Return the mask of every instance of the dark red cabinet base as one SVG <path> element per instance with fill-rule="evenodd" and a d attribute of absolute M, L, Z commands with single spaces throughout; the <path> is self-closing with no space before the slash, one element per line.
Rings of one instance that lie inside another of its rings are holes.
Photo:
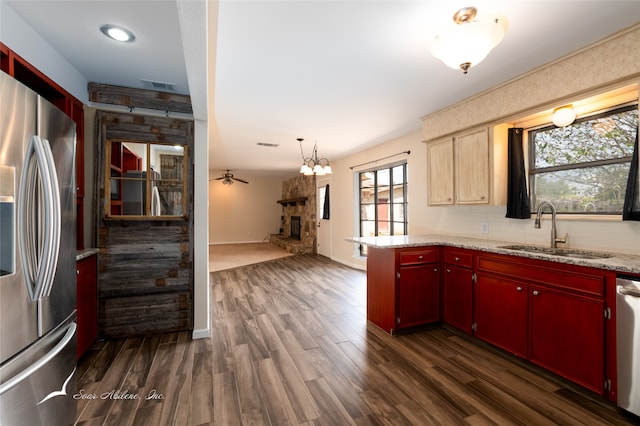
<path fill-rule="evenodd" d="M 367 256 L 367 319 L 388 333 L 393 334 L 399 329 L 440 321 L 440 286 L 439 255 L 440 251 L 438 247 L 400 248 L 402 249 L 368 247 Z"/>
<path fill-rule="evenodd" d="M 423 246 L 424 247 L 368 248 L 367 273 L 367 319 L 389 333 L 408 327 L 441 321 L 540 366 L 599 394 L 614 402 L 617 398 L 617 381 L 615 343 L 615 272 L 589 267 L 453 247 Z"/>
<path fill-rule="evenodd" d="M 97 339 L 97 255 L 92 255 L 82 259 L 77 262 L 77 322 L 78 326 L 77 331 L 77 357 L 80 358 L 86 351 Z"/>

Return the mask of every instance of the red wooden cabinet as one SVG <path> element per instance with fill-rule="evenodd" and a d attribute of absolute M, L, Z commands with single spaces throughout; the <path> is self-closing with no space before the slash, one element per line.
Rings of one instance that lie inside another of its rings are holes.
<path fill-rule="evenodd" d="M 439 269 L 440 249 L 436 247 L 402 248 L 378 248 L 369 246 L 367 252 L 367 319 L 385 331 L 392 334 L 399 329 L 427 323 L 440 320 L 440 278 Z"/>
<path fill-rule="evenodd" d="M 97 338 L 97 255 L 92 255 L 77 261 L 77 357 L 80 358 Z"/>
<path fill-rule="evenodd" d="M 532 285 L 530 289 L 530 331 L 531 350 L 529 360 L 600 394 L 604 394 L 605 372 L 605 319 L 603 314 L 605 310 L 604 301 L 580 296 L 570 292 Z"/>
<path fill-rule="evenodd" d="M 398 284 L 398 311 L 397 324 L 398 328 L 409 327 L 439 321 L 440 317 L 440 289 L 439 266 L 437 263 L 400 266 L 400 274 Z"/>
<path fill-rule="evenodd" d="M 449 247 L 383 248 L 369 247 L 367 266 L 367 319 L 391 334 L 400 328 L 442 320 L 449 324 L 551 371 L 608 398 L 615 402 L 617 388 L 615 350 L 615 273 L 590 267 Z M 443 271 L 438 271 L 439 253 L 443 262 Z M 438 298 L 441 302 L 439 311 Z"/>
<path fill-rule="evenodd" d="M 457 328 L 467 333 L 472 333 L 473 315 L 473 273 L 472 266 L 473 254 L 468 251 L 460 249 L 454 249 L 446 247 L 444 256 L 445 260 L 443 279 L 443 318 L 444 322 Z"/>
<path fill-rule="evenodd" d="M 395 250 L 372 247 L 370 245 L 367 250 L 367 320 L 375 324 L 387 333 L 391 333 L 395 330 L 396 324 L 396 272 Z"/>
<path fill-rule="evenodd" d="M 528 337 L 528 285 L 520 281 L 516 281 L 485 273 L 478 273 L 475 290 L 475 310 L 476 336 L 503 349 L 522 357 L 527 357 Z"/>
<path fill-rule="evenodd" d="M 607 334 L 611 327 L 611 312 L 616 310 L 611 298 L 615 281 L 615 275 L 600 270 L 586 267 L 496 254 L 480 253 L 476 264 L 478 275 L 476 308 L 477 336 L 494 344 L 517 353 L 521 351 L 526 359 L 597 393 L 615 400 L 615 354 L 608 345 L 612 340 Z M 526 295 L 509 295 L 509 288 L 522 287 Z M 517 338 L 517 330 L 522 328 L 521 322 L 525 324 L 523 335 L 527 339 L 526 344 Z M 502 298 L 504 303 L 487 298 L 491 292 L 496 299 Z"/>

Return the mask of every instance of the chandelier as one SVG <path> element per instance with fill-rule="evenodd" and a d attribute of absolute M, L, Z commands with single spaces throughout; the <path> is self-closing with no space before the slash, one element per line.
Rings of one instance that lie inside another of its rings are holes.
<path fill-rule="evenodd" d="M 318 158 L 317 149 L 317 144 L 318 143 L 314 142 L 314 147 L 312 152 L 311 157 L 305 157 L 302 146 L 303 138 L 298 138 L 300 145 L 300 149 L 303 163 L 300 169 L 300 173 L 307 175 L 316 175 L 320 176 L 322 175 L 331 174 L 332 170 L 328 158 Z"/>
<path fill-rule="evenodd" d="M 501 16 L 477 16 L 477 9 L 473 7 L 466 7 L 457 11 L 453 16 L 454 24 L 433 39 L 431 46 L 431 51 L 434 56 L 440 59 L 448 66 L 455 69 L 461 69 L 465 75 L 469 69 L 482 61 L 494 47 L 498 45 L 502 39 L 507 28 L 507 19 Z"/>

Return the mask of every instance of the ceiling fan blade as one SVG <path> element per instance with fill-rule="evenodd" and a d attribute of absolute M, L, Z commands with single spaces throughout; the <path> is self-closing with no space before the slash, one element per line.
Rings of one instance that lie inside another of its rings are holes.
<path fill-rule="evenodd" d="M 233 177 L 231 178 L 233 179 L 240 182 L 247 184 L 249 183 L 248 181 L 241 179 Z"/>

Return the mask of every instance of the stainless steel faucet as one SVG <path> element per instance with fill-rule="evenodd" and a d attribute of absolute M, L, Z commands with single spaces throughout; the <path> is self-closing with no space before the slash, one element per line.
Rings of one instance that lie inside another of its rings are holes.
<path fill-rule="evenodd" d="M 535 228 L 541 228 L 541 220 L 543 212 L 544 207 L 548 206 L 551 210 L 552 218 L 552 223 L 550 240 L 552 249 L 557 249 L 557 243 L 567 243 L 568 233 L 565 233 L 563 238 L 557 238 L 556 215 L 556 208 L 552 203 L 544 201 L 539 204 L 534 224 Z"/>

